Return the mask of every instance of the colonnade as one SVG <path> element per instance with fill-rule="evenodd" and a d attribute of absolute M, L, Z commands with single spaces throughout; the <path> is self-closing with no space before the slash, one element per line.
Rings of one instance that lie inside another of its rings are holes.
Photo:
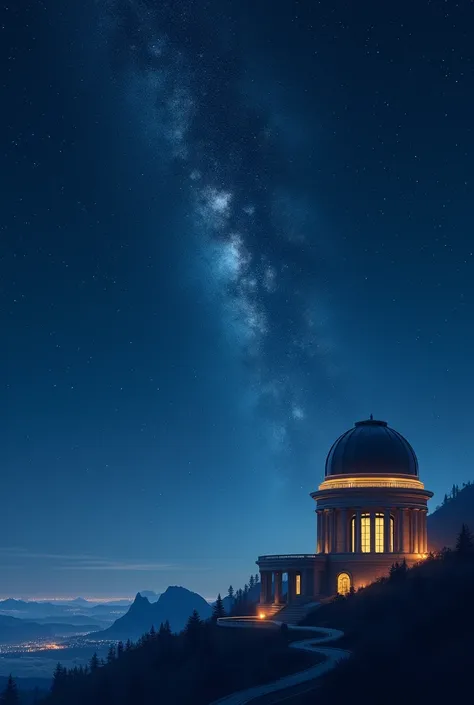
<path fill-rule="evenodd" d="M 283 571 L 260 570 L 260 582 L 261 586 L 260 599 L 260 604 L 272 604 L 276 605 L 293 602 L 298 596 L 312 596 L 314 593 L 314 568 L 307 568 L 299 571 L 295 570 L 289 570 L 286 572 L 287 576 L 287 589 L 286 600 L 283 594 Z"/>
<path fill-rule="evenodd" d="M 380 509 L 357 509 L 337 508 L 317 510 L 317 553 L 392 553 L 422 554 L 427 552 L 426 509 L 399 507 Z"/>

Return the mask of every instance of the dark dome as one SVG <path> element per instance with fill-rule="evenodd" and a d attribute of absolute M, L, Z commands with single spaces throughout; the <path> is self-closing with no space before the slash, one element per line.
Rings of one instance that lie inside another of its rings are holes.
<path fill-rule="evenodd" d="M 338 475 L 369 474 L 400 474 L 418 476 L 418 463 L 414 450 L 405 438 L 396 431 L 388 427 L 386 422 L 371 419 L 357 422 L 354 427 L 340 436 L 333 445 L 327 457 L 325 472 L 326 477 Z"/>

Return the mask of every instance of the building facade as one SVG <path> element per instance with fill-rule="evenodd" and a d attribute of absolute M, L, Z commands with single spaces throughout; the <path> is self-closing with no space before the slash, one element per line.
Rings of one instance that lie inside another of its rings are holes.
<path fill-rule="evenodd" d="M 417 457 L 408 441 L 384 422 L 375 420 L 371 416 L 369 420 L 357 422 L 354 427 L 339 437 L 330 450 L 326 460 L 325 477 L 318 490 L 310 494 L 316 503 L 317 527 L 316 554 L 264 555 L 258 558 L 261 581 L 261 594 L 259 611 L 265 613 L 275 612 L 282 605 L 296 601 L 309 602 L 362 587 L 387 574 L 393 564 L 405 560 L 409 566 L 422 559 L 428 552 L 427 521 L 427 502 L 432 496 L 420 480 Z M 286 596 L 282 595 L 285 577 L 287 586 Z"/>

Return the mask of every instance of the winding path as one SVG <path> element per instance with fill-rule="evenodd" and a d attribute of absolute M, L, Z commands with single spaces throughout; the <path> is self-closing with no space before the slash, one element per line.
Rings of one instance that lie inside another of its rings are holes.
<path fill-rule="evenodd" d="M 320 635 L 289 643 L 290 648 L 311 652 L 323 656 L 323 661 L 307 669 L 281 678 L 273 682 L 257 686 L 233 693 L 211 703 L 211 705 L 244 705 L 263 696 L 297 686 L 316 679 L 335 667 L 339 662 L 349 657 L 351 652 L 333 647 L 321 647 L 320 645 L 329 643 L 343 637 L 343 632 L 338 630 L 319 627 L 307 627 L 288 625 L 289 630 L 308 633 L 315 632 Z M 261 624 L 258 619 L 250 618 L 224 618 L 217 621 L 220 627 L 255 627 L 257 622 Z M 265 624 L 272 624 L 281 627 L 281 622 L 270 620 L 265 620 Z M 282 693 L 282 700 L 286 697 L 287 693 Z"/>

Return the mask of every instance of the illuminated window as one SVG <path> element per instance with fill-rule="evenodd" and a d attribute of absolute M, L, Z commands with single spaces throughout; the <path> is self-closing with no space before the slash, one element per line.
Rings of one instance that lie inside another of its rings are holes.
<path fill-rule="evenodd" d="M 361 551 L 364 553 L 370 553 L 370 537 L 371 539 L 370 514 L 361 514 Z"/>
<path fill-rule="evenodd" d="M 362 514 L 360 519 L 361 523 L 360 529 L 361 545 L 361 552 L 370 552 L 370 514 Z M 356 552 L 356 548 L 355 533 L 356 535 L 355 526 L 356 518 L 355 515 L 352 519 L 352 552 Z"/>
<path fill-rule="evenodd" d="M 375 553 L 384 553 L 384 515 L 378 512 L 375 516 Z"/>
<path fill-rule="evenodd" d="M 377 513 L 375 517 L 375 551 L 378 553 L 382 553 L 386 551 L 385 544 L 385 516 L 381 513 Z M 394 517 L 390 516 L 390 531 L 389 542 L 390 540 L 389 552 L 394 552 Z"/>
<path fill-rule="evenodd" d="M 350 576 L 346 573 L 340 573 L 337 579 L 337 592 L 342 595 L 348 594 L 350 590 L 351 584 Z"/>
<path fill-rule="evenodd" d="M 301 594 L 301 576 L 302 575 L 298 574 L 296 576 L 296 596 L 302 595 Z"/>

